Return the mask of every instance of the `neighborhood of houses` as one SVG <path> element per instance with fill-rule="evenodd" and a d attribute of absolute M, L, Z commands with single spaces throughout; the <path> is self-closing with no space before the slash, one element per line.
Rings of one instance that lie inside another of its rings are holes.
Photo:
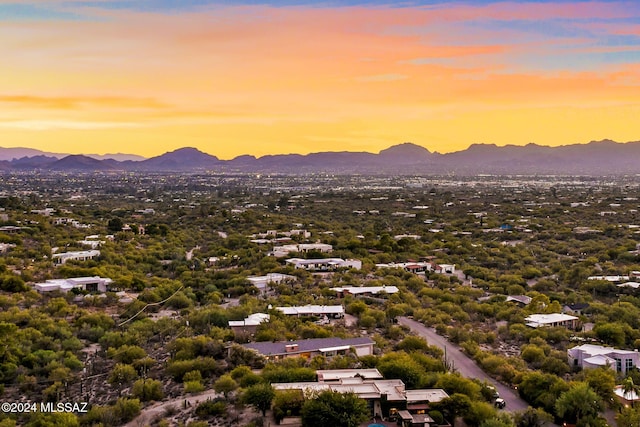
<path fill-rule="evenodd" d="M 447 393 L 441 389 L 406 390 L 404 382 L 397 379 L 385 380 L 377 369 L 351 369 L 343 370 L 317 371 L 318 381 L 274 384 L 274 388 L 280 390 L 299 390 L 304 394 L 325 390 L 354 393 L 368 402 L 372 415 L 398 419 L 399 425 L 431 427 L 437 425 L 426 412 L 430 405 L 447 397 Z M 242 345 L 270 360 L 298 357 L 309 359 L 319 355 L 328 358 L 349 354 L 363 356 L 374 355 L 375 342 L 369 337 L 342 338 L 331 337 L 288 341 L 264 342 L 250 342 Z M 570 366 L 585 369 L 605 367 L 624 374 L 639 365 L 640 355 L 638 351 L 619 349 L 592 344 L 584 344 L 566 350 Z M 40 293 L 79 291 L 93 293 L 104 293 L 110 290 L 112 279 L 95 276 L 48 280 L 31 285 Z M 580 317 L 589 304 L 573 304 L 564 306 L 563 313 L 546 313 L 532 314 L 524 319 L 525 325 L 532 328 L 559 327 L 575 330 L 580 326 Z M 285 258 L 284 263 L 298 269 L 316 272 L 330 272 L 339 269 L 362 269 L 362 261 L 355 259 L 329 258 L 296 258 Z M 287 316 L 320 318 L 327 321 L 341 319 L 345 316 L 344 305 L 273 306 L 268 308 Z M 374 266 L 379 269 L 400 269 L 416 274 L 431 272 L 449 275 L 456 275 L 456 264 L 439 264 L 432 261 L 409 261 L 404 263 L 381 263 Z M 99 246 L 106 242 L 94 234 L 77 243 L 92 248 L 89 250 L 51 253 L 54 265 L 62 265 L 69 261 L 86 261 L 100 256 Z M 391 295 L 400 292 L 397 286 L 339 286 L 330 288 L 338 298 Z M 268 255 L 281 258 L 294 254 L 327 254 L 333 251 L 332 245 L 320 243 L 275 245 Z M 271 314 L 254 312 L 242 320 L 232 320 L 227 323 L 235 334 L 252 337 L 260 326 L 271 321 Z M 269 294 L 271 285 L 297 282 L 297 276 L 279 273 L 268 273 L 262 276 L 250 276 L 245 279 L 263 295 Z M 633 271 L 628 275 L 592 276 L 587 279 L 613 282 L 619 287 L 640 288 L 640 271 Z M 525 295 L 510 295 L 505 300 L 524 305 L 531 304 L 532 298 Z M 295 235 L 310 237 L 305 230 L 292 230 L 285 239 Z M 274 233 L 268 232 L 264 235 L 256 235 L 256 242 L 263 243 L 266 237 L 275 237 Z M 10 247 L 6 244 L 0 244 L 0 253 Z M 622 398 L 636 399 L 623 394 Z M 414 238 L 404 234 L 401 238 Z"/>

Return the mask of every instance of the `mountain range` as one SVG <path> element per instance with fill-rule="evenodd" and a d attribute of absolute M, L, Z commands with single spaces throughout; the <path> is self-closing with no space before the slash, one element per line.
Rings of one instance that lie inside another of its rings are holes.
<path fill-rule="evenodd" d="M 464 150 L 445 154 L 431 152 L 425 148 L 411 143 L 396 145 L 377 153 L 359 152 L 321 152 L 304 155 L 295 154 L 269 155 L 258 158 L 248 155 L 239 156 L 231 160 L 223 160 L 194 148 L 183 148 L 148 159 L 139 156 L 123 154 L 111 155 L 65 155 L 29 149 L 0 148 L 0 170 L 9 171 L 37 170 L 44 171 L 105 171 L 224 172 L 302 174 L 312 173 L 365 174 L 457 175 L 464 176 L 481 174 L 524 175 L 616 175 L 640 174 L 640 141 L 623 143 L 607 140 L 553 147 L 530 144 L 523 146 L 508 145 L 500 147 L 492 144 L 475 144 Z"/>

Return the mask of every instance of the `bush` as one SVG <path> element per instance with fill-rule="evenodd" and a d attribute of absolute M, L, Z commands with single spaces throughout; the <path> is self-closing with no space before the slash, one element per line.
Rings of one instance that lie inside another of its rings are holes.
<path fill-rule="evenodd" d="M 140 379 L 134 383 L 132 390 L 132 395 L 144 401 L 160 400 L 163 398 L 163 394 L 162 385 L 160 381 L 152 379 Z"/>
<path fill-rule="evenodd" d="M 195 411 L 196 415 L 201 418 L 204 418 L 216 416 L 226 415 L 226 402 L 223 400 L 208 400 L 198 405 Z"/>

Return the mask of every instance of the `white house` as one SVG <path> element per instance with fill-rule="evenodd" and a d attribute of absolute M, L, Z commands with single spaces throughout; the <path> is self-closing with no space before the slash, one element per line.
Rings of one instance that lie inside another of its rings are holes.
<path fill-rule="evenodd" d="M 394 294 L 400 291 L 396 286 L 386 286 L 367 286 L 357 287 L 353 286 L 335 287 L 330 289 L 335 291 L 342 297 L 348 294 L 355 295 L 362 295 L 367 294 L 371 295 L 384 294 Z"/>
<path fill-rule="evenodd" d="M 288 245 L 276 246 L 272 249 L 271 255 L 277 257 L 282 257 L 287 255 L 292 252 L 296 252 L 305 253 L 312 252 L 329 253 L 333 251 L 332 245 L 328 244 L 318 243 L 312 243 L 308 244 L 292 244 Z"/>
<path fill-rule="evenodd" d="M 285 262 L 297 268 L 308 270 L 325 271 L 334 270 L 340 268 L 353 268 L 358 270 L 362 268 L 362 261 L 353 259 L 344 260 L 340 258 L 312 259 L 291 258 L 286 260 Z"/>
<path fill-rule="evenodd" d="M 255 333 L 259 325 L 266 322 L 270 321 L 270 315 L 263 313 L 253 313 L 243 320 L 237 321 L 229 321 L 228 323 L 230 328 L 236 333 L 240 332 L 249 333 Z"/>
<path fill-rule="evenodd" d="M 567 350 L 568 359 L 571 366 L 578 366 L 584 369 L 603 367 L 609 367 L 623 374 L 632 368 L 637 367 L 640 359 L 640 355 L 637 351 L 625 350 L 590 344 L 584 344 Z"/>
<path fill-rule="evenodd" d="M 341 305 L 307 305 L 305 306 L 281 307 L 275 307 L 276 310 L 280 311 L 284 314 L 290 316 L 326 316 L 332 318 L 340 318 L 344 317 L 344 307 Z"/>
<path fill-rule="evenodd" d="M 266 294 L 269 284 L 278 284 L 286 282 L 293 282 L 297 280 L 295 276 L 278 273 L 269 273 L 263 276 L 251 276 L 247 277 L 247 280 L 260 291 L 261 294 Z"/>
<path fill-rule="evenodd" d="M 94 258 L 100 256 L 100 250 L 89 250 L 87 251 L 79 251 L 60 253 L 56 253 L 52 255 L 53 260 L 55 265 L 60 265 L 65 263 L 70 260 L 76 260 L 83 261 Z"/>
<path fill-rule="evenodd" d="M 432 271 L 433 265 L 429 262 L 408 262 L 404 263 L 388 263 L 376 264 L 376 268 L 401 268 L 409 272 L 415 273 L 419 273 L 428 271 Z"/>
<path fill-rule="evenodd" d="M 560 313 L 553 313 L 549 314 L 533 314 L 525 318 L 526 325 L 534 328 L 545 327 L 564 327 L 570 329 L 575 329 L 577 325 L 578 317 Z"/>
<path fill-rule="evenodd" d="M 455 274 L 455 264 L 433 264 L 433 271 L 437 273 L 444 274 Z"/>
<path fill-rule="evenodd" d="M 73 289 L 77 289 L 92 292 L 106 292 L 108 287 L 112 283 L 112 279 L 108 278 L 102 278 L 98 276 L 91 277 L 82 277 L 63 279 L 51 279 L 46 281 L 46 282 L 34 284 L 33 286 L 35 290 L 42 293 L 47 292 L 59 291 L 65 293 L 66 293 Z"/>

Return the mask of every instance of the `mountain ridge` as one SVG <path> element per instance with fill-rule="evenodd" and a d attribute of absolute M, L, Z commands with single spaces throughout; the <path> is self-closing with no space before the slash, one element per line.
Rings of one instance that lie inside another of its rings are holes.
<path fill-rule="evenodd" d="M 111 158 L 103 160 L 87 155 L 70 155 L 60 158 L 51 153 L 47 153 L 10 160 L 3 159 L 3 150 L 0 146 L 0 169 L 4 171 L 33 169 L 59 171 L 151 171 L 200 172 L 204 171 L 223 172 L 261 172 L 292 174 L 318 173 L 361 174 L 419 174 L 427 175 L 452 174 L 456 175 L 499 174 L 615 175 L 624 174 L 640 174 L 640 140 L 623 143 L 605 139 L 584 144 L 576 144 L 554 147 L 539 145 L 532 143 L 522 146 L 513 145 L 499 146 L 492 144 L 473 144 L 466 149 L 450 153 L 440 154 L 413 143 L 405 143 L 394 145 L 377 153 L 340 151 L 336 152 L 320 152 L 305 154 L 278 154 L 261 156 L 242 155 L 226 161 L 193 147 L 185 147 L 143 160 L 128 160 L 120 161 Z"/>

